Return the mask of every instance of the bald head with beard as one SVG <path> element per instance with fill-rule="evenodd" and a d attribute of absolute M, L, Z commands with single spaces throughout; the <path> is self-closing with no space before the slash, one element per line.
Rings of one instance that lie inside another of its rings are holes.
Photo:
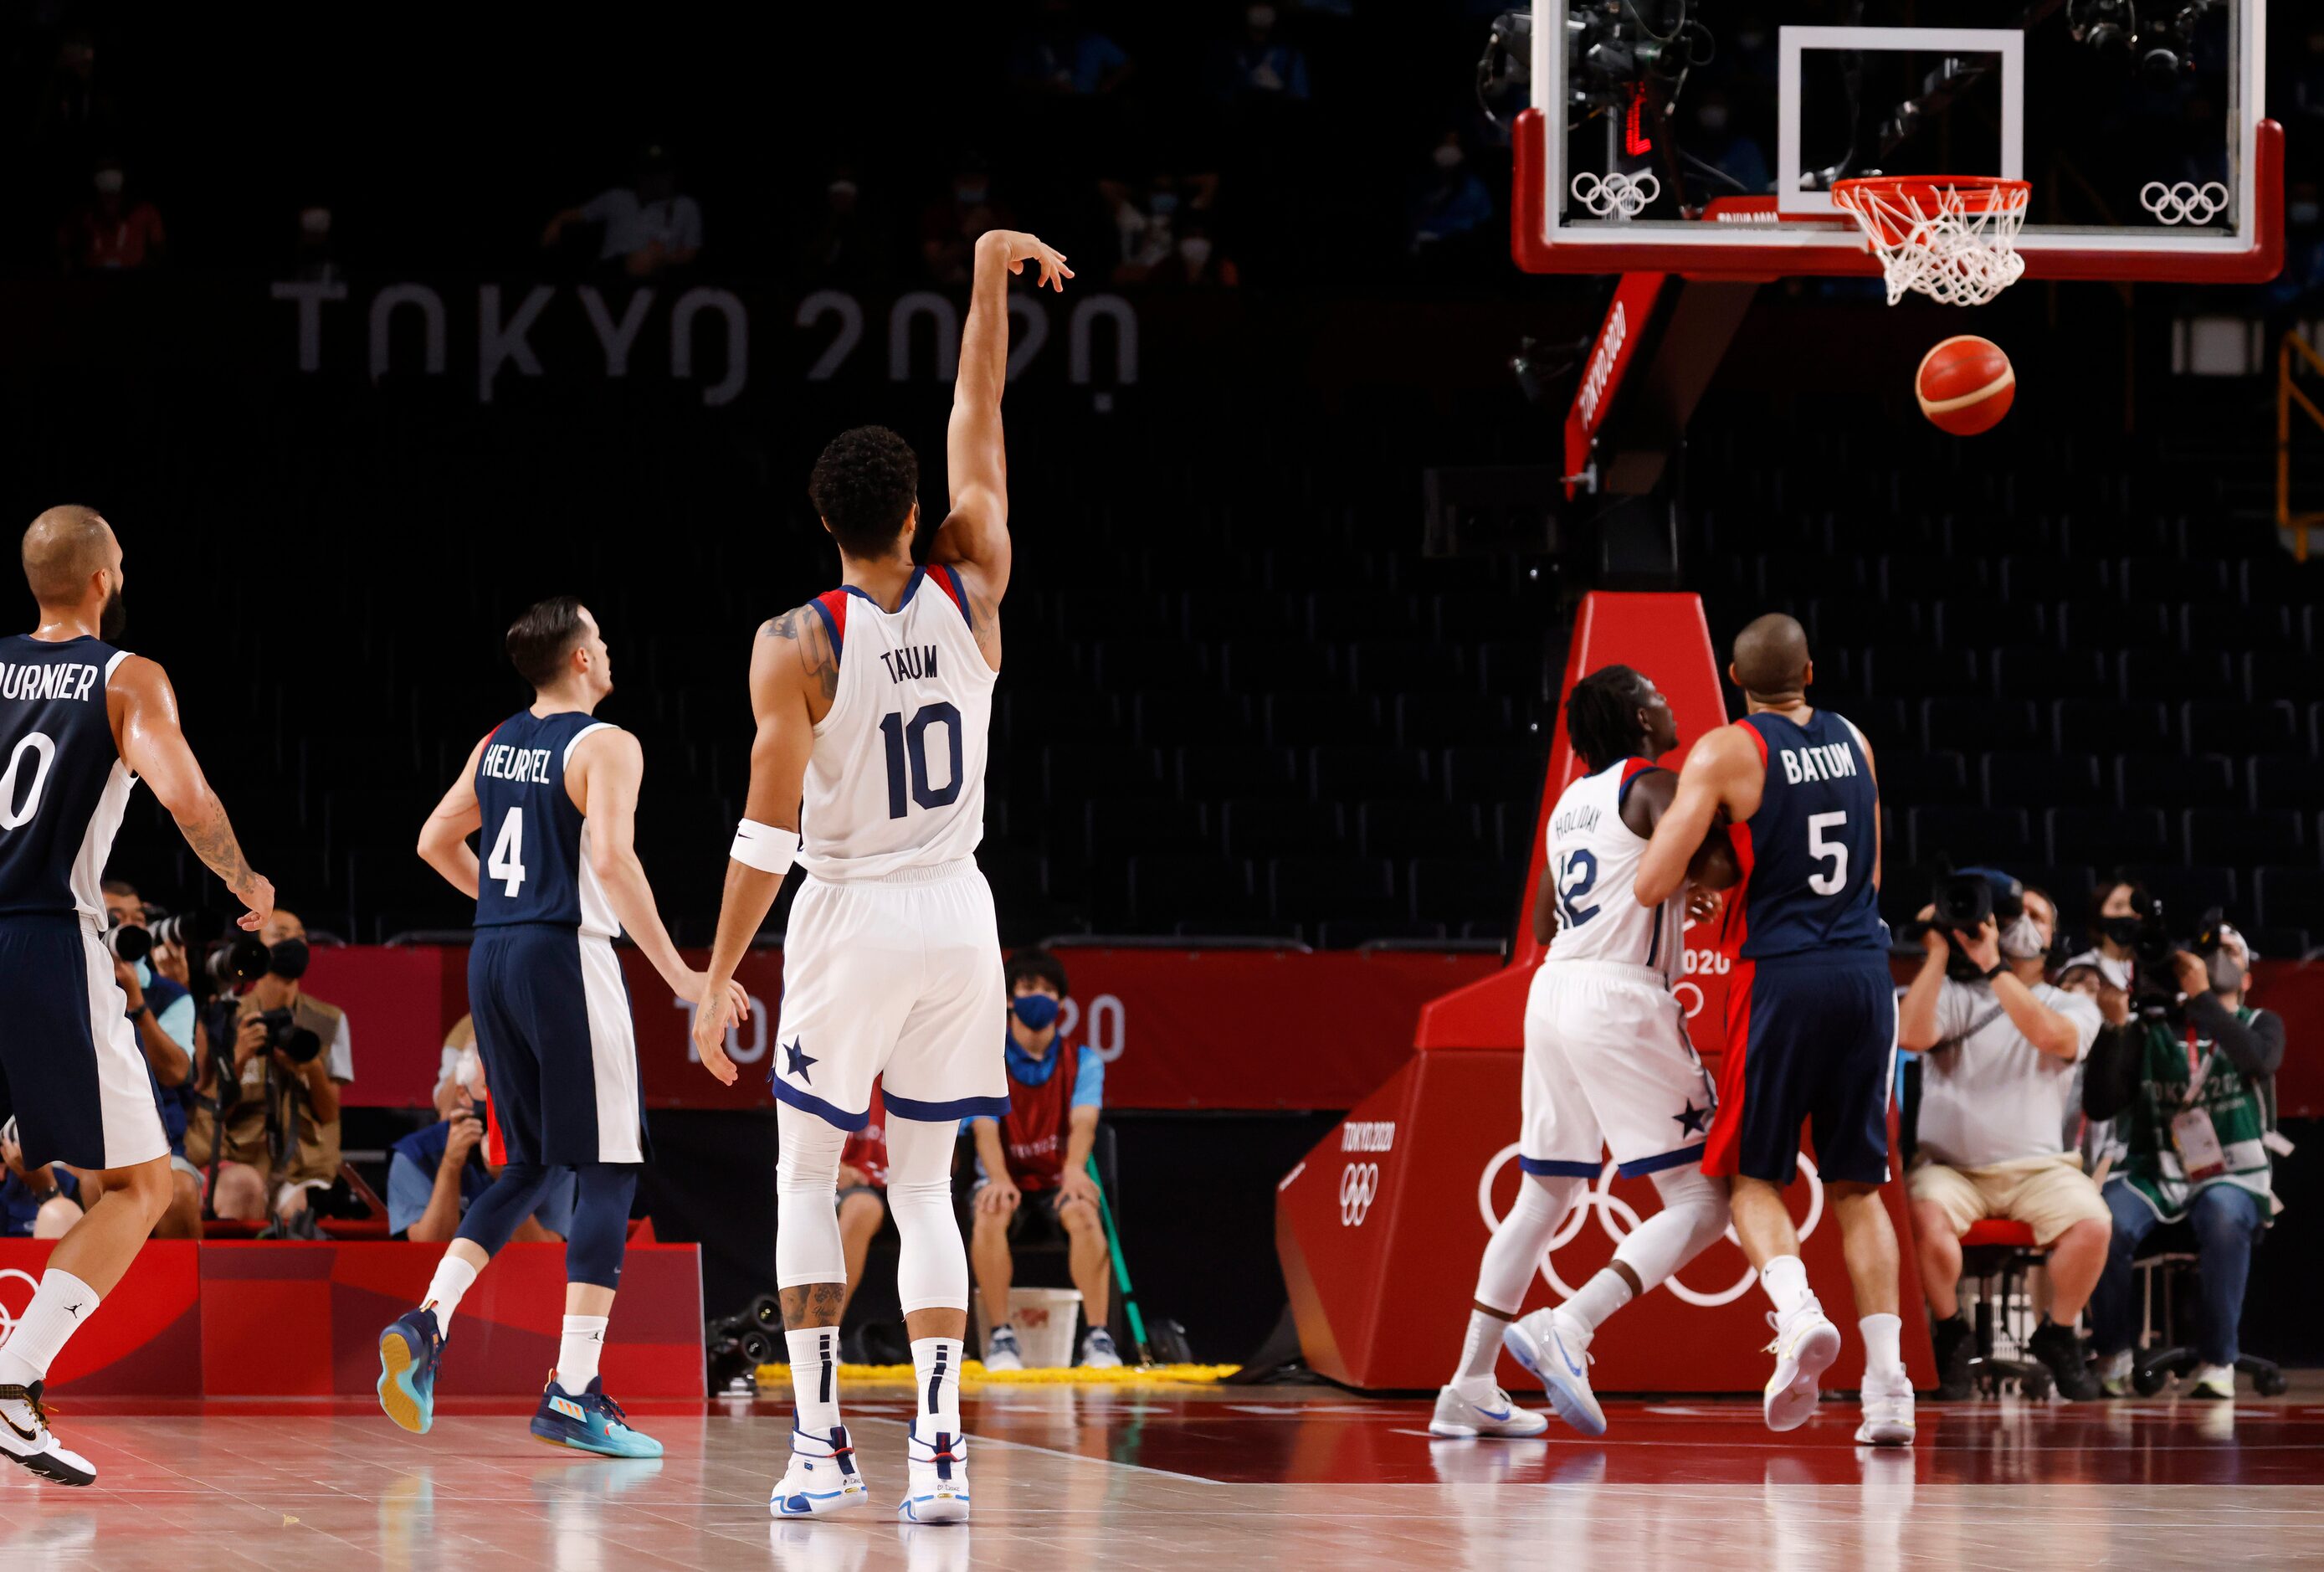
<path fill-rule="evenodd" d="M 93 577 L 106 569 L 118 570 L 119 549 L 108 522 L 95 509 L 69 504 L 50 508 L 36 517 L 23 537 L 21 557 L 28 584 L 43 611 L 71 611 L 80 606 L 91 589 Z M 121 591 L 117 580 L 101 612 L 104 636 L 110 638 L 119 632 L 122 619 Z"/>
<path fill-rule="evenodd" d="M 1801 624 L 1788 615 L 1775 613 L 1761 616 L 1746 626 L 1735 639 L 1729 675 L 1749 698 L 1764 705 L 1775 706 L 1801 702 L 1809 681 L 1811 666 L 1806 635 Z"/>

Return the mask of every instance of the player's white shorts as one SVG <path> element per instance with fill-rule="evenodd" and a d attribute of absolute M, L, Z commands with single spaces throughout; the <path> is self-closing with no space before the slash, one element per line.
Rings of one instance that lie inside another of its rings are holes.
<path fill-rule="evenodd" d="M 1595 1178 L 1602 1167 L 1601 1143 L 1628 1177 L 1700 1160 L 1715 1101 L 1712 1086 L 1685 1035 L 1683 1010 L 1659 974 L 1648 968 L 1610 962 L 1553 960 L 1539 966 L 1530 986 L 1525 1022 L 1521 1167 L 1530 1174 Z"/>
<path fill-rule="evenodd" d="M 887 1117 L 945 1123 L 977 1114 L 1003 1117 L 1010 1109 L 1003 1058 L 1007 1006 L 994 906 L 989 886 L 972 857 L 869 881 L 830 883 L 809 878 L 798 894 L 786 929 L 783 993 L 770 1077 L 777 1098 L 852 1133 L 865 1125 L 872 1082 L 881 1077 Z"/>

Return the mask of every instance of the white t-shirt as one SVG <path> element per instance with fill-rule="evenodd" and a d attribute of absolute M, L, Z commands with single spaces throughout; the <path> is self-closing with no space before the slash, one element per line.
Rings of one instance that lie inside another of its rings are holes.
<path fill-rule="evenodd" d="M 619 261 L 657 241 L 669 251 L 698 249 L 702 243 L 702 219 L 699 207 L 692 198 L 681 194 L 650 204 L 641 204 L 633 190 L 619 186 L 600 193 L 580 210 L 585 219 L 603 225 L 600 261 Z"/>
<path fill-rule="evenodd" d="M 1986 983 L 1967 984 L 1947 978 L 1939 997 L 1936 1023 L 1941 1040 L 1963 1038 L 1957 1045 L 1924 1054 L 1917 1130 L 1920 1152 L 1935 1161 L 1959 1169 L 1978 1169 L 2062 1151 L 2061 1134 L 2076 1095 L 2078 1066 L 2089 1050 L 2102 1022 L 2095 1003 L 2042 983 L 2030 990 L 2037 1001 L 2073 1022 L 2079 1040 L 2071 1061 L 2043 1053 L 2020 1033 Z"/>

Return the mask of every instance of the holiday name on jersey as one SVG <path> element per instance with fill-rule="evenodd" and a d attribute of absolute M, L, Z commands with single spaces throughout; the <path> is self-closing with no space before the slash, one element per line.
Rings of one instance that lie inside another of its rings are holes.
<path fill-rule="evenodd" d="M 0 698 L 26 701 L 87 700 L 101 675 L 101 668 L 87 663 L 20 664 L 0 662 Z"/>
<path fill-rule="evenodd" d="M 881 652 L 880 656 L 893 683 L 900 683 L 908 680 L 935 680 L 937 676 L 937 645 L 930 644 L 916 649 L 909 647 Z"/>
<path fill-rule="evenodd" d="M 494 744 L 487 747 L 481 766 L 482 772 L 490 778 L 521 783 L 544 783 L 551 781 L 550 767 L 551 750 L 544 748 L 521 748 L 509 744 Z"/>
<path fill-rule="evenodd" d="M 1854 777 L 1858 773 L 1853 752 L 1843 744 L 1812 745 L 1801 749 L 1778 749 L 1787 782 L 1797 783 Z"/>
<path fill-rule="evenodd" d="M 1554 820 L 1552 828 L 1554 837 L 1560 839 L 1579 831 L 1594 830 L 1600 816 L 1597 807 L 1591 805 L 1581 805 L 1560 815 Z"/>

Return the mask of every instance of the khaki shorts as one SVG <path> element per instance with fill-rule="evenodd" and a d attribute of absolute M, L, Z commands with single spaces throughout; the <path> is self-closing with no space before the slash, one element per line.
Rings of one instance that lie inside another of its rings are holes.
<path fill-rule="evenodd" d="M 1977 1170 L 1958 1170 L 1933 1162 L 1917 1163 L 1907 1175 L 1907 1191 L 1913 1202 L 1932 1204 L 1943 1212 L 1958 1236 L 1981 1218 L 1993 1217 L 2020 1222 L 2031 1228 L 2039 1245 L 2046 1247 L 2074 1225 L 2086 1219 L 2111 1224 L 2111 1215 L 2096 1185 L 2081 1171 L 2078 1158 L 2069 1153 L 2031 1158 Z"/>

